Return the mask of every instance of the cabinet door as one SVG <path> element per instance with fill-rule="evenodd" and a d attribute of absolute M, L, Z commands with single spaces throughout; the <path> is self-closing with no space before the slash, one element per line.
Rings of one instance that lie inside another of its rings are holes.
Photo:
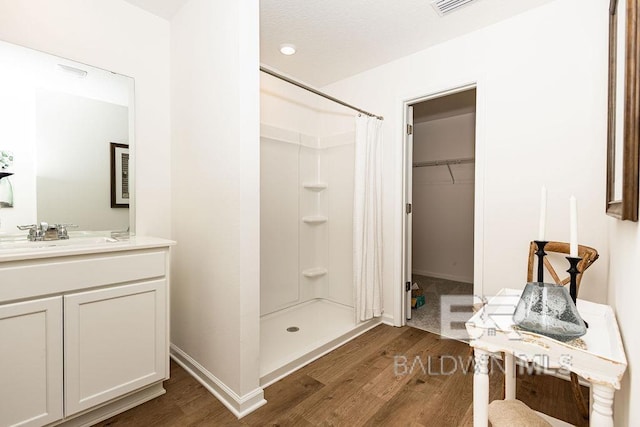
<path fill-rule="evenodd" d="M 64 297 L 65 321 L 65 409 L 68 416 L 92 407 L 165 378 L 168 348 L 166 332 L 166 280 L 159 280 L 73 294 Z"/>
<path fill-rule="evenodd" d="M 12 304 L 0 305 L 0 426 L 42 426 L 63 418 L 63 369 L 62 296 Z"/>

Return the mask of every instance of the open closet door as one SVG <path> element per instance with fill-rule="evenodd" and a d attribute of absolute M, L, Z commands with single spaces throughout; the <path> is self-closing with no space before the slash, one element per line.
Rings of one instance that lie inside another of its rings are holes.
<path fill-rule="evenodd" d="M 407 320 L 411 319 L 411 294 L 412 272 L 412 191 L 413 149 L 413 106 L 407 106 L 406 117 L 405 152 L 405 234 L 405 260 L 404 281 L 403 286 L 405 286 L 405 316 Z"/>

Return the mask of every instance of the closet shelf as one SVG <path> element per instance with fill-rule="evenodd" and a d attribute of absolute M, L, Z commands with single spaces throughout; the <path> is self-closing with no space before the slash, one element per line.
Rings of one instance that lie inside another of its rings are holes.
<path fill-rule="evenodd" d="M 328 218 L 324 216 L 306 216 L 302 218 L 303 222 L 310 224 L 317 224 L 326 223 L 328 220 Z"/>
<path fill-rule="evenodd" d="M 318 192 L 323 190 L 327 188 L 329 186 L 325 183 L 319 182 L 306 182 L 302 184 L 304 188 L 309 190 Z"/>
<path fill-rule="evenodd" d="M 453 184 L 457 183 L 450 165 L 470 164 L 474 164 L 475 160 L 474 158 L 459 158 L 457 159 L 451 159 L 430 161 L 420 162 L 413 162 L 413 168 L 420 167 L 443 166 L 447 166 Z"/>
<path fill-rule="evenodd" d="M 474 163 L 476 159 L 472 158 L 458 158 L 456 159 L 450 159 L 430 161 L 416 162 L 413 163 L 413 167 L 423 167 L 440 166 L 444 166 L 464 164 Z"/>
<path fill-rule="evenodd" d="M 314 267 L 316 268 L 311 268 L 303 270 L 302 275 L 308 278 L 313 278 L 322 276 L 326 275 L 329 271 L 325 268 L 321 267 Z"/>

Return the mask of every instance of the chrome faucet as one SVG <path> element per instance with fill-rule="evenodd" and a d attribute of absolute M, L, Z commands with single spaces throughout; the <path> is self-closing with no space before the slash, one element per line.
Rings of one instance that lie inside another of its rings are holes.
<path fill-rule="evenodd" d="M 69 239 L 68 228 L 74 228 L 78 225 L 70 224 L 49 224 L 45 222 L 41 222 L 37 224 L 18 226 L 16 227 L 23 231 L 29 231 L 27 238 L 30 241 L 39 241 L 62 240 Z"/>

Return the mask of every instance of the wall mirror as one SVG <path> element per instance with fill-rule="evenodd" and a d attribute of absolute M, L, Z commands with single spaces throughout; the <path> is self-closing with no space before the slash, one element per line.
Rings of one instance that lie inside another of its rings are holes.
<path fill-rule="evenodd" d="M 135 206 L 133 198 L 134 112 L 134 83 L 132 78 L 30 49 L 0 41 L 0 151 L 11 152 L 13 156 L 9 179 L 14 197 L 10 208 L 6 202 L 0 210 L 0 233 L 18 233 L 16 226 L 40 222 L 77 224 L 79 230 L 102 231 L 133 231 Z M 128 147 L 127 156 L 132 155 L 127 167 L 112 168 L 112 144 Z M 113 181 L 127 187 L 117 192 L 127 199 L 112 208 Z M 115 169 L 124 176 L 117 180 L 112 176 Z"/>
<path fill-rule="evenodd" d="M 638 168 L 640 117 L 640 92 L 639 53 L 638 12 L 640 0 L 611 0 L 609 10 L 609 90 L 608 113 L 607 196 L 606 213 L 619 219 L 638 221 Z"/>

